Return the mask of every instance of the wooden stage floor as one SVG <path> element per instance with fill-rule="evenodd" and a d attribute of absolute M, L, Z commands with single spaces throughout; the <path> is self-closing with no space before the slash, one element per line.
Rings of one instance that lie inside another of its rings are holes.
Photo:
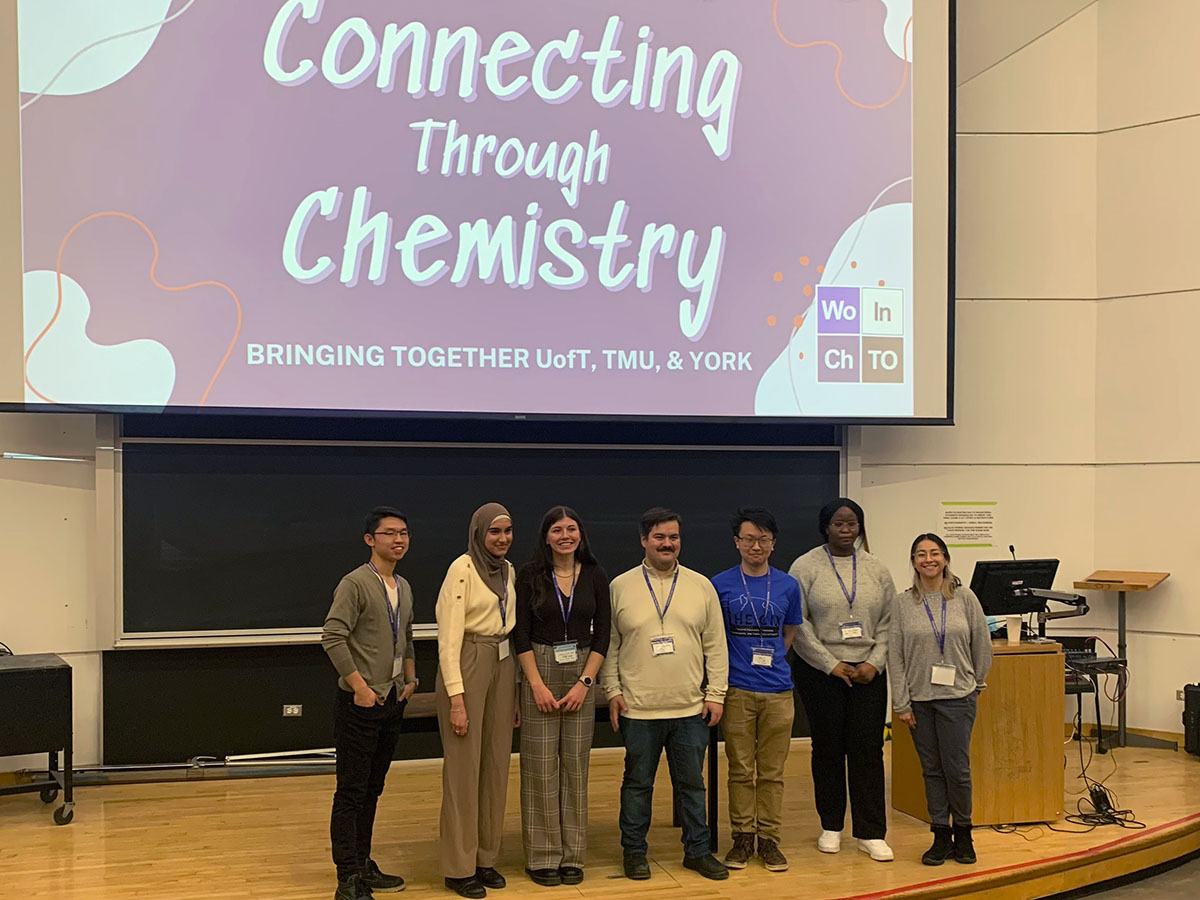
<path fill-rule="evenodd" d="M 786 873 L 770 873 L 756 864 L 713 883 L 682 867 L 678 831 L 670 827 L 670 793 L 665 764 L 661 766 L 650 838 L 653 876 L 647 883 L 621 878 L 617 811 L 622 749 L 594 750 L 591 774 L 591 826 L 587 880 L 575 887 L 541 888 L 523 876 L 516 757 L 513 761 L 501 871 L 510 879 L 504 899 L 561 897 L 790 898 L 974 897 L 1039 898 L 1149 867 L 1200 849 L 1200 760 L 1185 754 L 1127 748 L 1094 760 L 1088 774 L 1103 779 L 1148 828 L 1139 832 L 1108 827 L 1083 834 L 1062 834 L 1033 825 L 1016 834 L 976 829 L 977 866 L 924 867 L 918 860 L 931 838 L 924 823 L 892 811 L 889 840 L 898 857 L 893 864 L 874 863 L 847 839 L 840 855 L 819 854 L 814 845 L 819 828 L 813 811 L 808 742 L 795 740 L 789 762 L 783 848 L 792 865 Z M 285 897 L 301 900 L 332 897 L 334 882 L 327 827 L 333 777 L 307 776 L 78 787 L 75 823 L 57 828 L 35 793 L 0 798 L 0 894 L 6 898 L 206 900 Z M 395 762 L 381 801 L 375 835 L 375 859 L 408 879 L 406 896 L 453 897 L 442 885 L 436 859 L 440 761 Z M 1067 807 L 1073 810 L 1081 787 L 1076 747 L 1067 744 Z M 720 822 L 721 854 L 729 847 L 728 821 Z"/>

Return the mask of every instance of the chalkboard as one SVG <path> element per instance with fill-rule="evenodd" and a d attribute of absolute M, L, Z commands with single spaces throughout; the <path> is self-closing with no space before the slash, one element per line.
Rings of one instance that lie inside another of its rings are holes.
<path fill-rule="evenodd" d="M 125 443 L 122 472 L 124 635 L 170 632 L 191 634 L 222 630 L 253 632 L 284 628 L 320 628 L 339 577 L 367 559 L 361 521 L 378 503 L 397 506 L 408 514 L 412 547 L 397 569 L 413 586 L 417 623 L 433 623 L 436 595 L 448 564 L 466 549 L 469 515 L 484 501 L 503 502 L 514 516 L 515 542 L 508 558 L 519 565 L 529 559 L 543 512 L 562 503 L 579 511 L 595 553 L 611 576 L 621 573 L 642 559 L 637 520 L 646 508 L 663 504 L 682 514 L 682 563 L 711 576 L 738 561 L 728 520 L 739 505 L 765 505 L 775 512 L 781 531 L 773 562 L 782 568 L 819 541 L 816 525 L 817 508 L 839 493 L 839 458 L 836 450 L 665 449 L 258 445 Z"/>

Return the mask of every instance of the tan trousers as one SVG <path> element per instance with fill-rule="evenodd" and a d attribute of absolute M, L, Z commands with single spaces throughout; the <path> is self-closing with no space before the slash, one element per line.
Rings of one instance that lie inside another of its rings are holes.
<path fill-rule="evenodd" d="M 499 661 L 499 637 L 465 634 L 460 663 L 464 686 L 464 698 L 469 726 L 465 736 L 456 736 L 450 722 L 450 700 L 439 670 L 436 686 L 436 703 L 443 754 L 440 853 L 444 876 L 458 878 L 473 876 L 477 867 L 494 866 L 501 844 L 515 712 L 515 665 L 513 653 Z"/>
<path fill-rule="evenodd" d="M 729 768 L 729 810 L 732 835 L 749 834 L 780 842 L 784 786 L 784 769 L 789 750 L 794 716 L 793 692 L 763 693 L 746 691 L 730 686 L 727 692 L 721 722 Z"/>

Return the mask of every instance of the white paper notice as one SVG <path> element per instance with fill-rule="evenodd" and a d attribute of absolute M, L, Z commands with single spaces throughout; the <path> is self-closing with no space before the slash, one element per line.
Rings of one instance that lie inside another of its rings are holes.
<path fill-rule="evenodd" d="M 994 546 L 996 530 L 996 516 L 998 501 L 942 501 L 942 536 L 949 547 L 964 547 L 987 548 Z"/>

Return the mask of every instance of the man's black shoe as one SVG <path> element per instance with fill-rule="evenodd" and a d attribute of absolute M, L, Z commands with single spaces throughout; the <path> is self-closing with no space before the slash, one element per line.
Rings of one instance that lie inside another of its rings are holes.
<path fill-rule="evenodd" d="M 463 878 L 444 877 L 444 882 L 446 887 L 462 897 L 472 900 L 480 900 L 488 895 L 484 886 L 477 878 L 472 876 Z"/>
<path fill-rule="evenodd" d="M 562 880 L 558 869 L 552 868 L 530 869 L 527 867 L 525 871 L 529 878 L 537 884 L 543 886 L 557 886 L 561 884 Z"/>
<path fill-rule="evenodd" d="M 381 872 L 374 860 L 369 860 L 359 876 L 360 884 L 374 892 L 386 893 L 403 891 L 405 887 L 404 879 L 397 875 L 392 875 Z"/>
<path fill-rule="evenodd" d="M 561 866 L 558 871 L 560 876 L 561 883 L 567 885 L 574 885 L 582 883 L 584 879 L 584 873 L 582 868 L 575 866 Z"/>
<path fill-rule="evenodd" d="M 683 861 L 684 867 L 695 871 L 707 878 L 714 880 L 723 880 L 729 877 L 729 869 L 711 854 L 706 854 L 698 857 L 685 857 Z"/>
<path fill-rule="evenodd" d="M 489 889 L 503 889 L 506 885 L 506 879 L 493 867 L 476 867 L 475 878 L 485 887 Z"/>
<path fill-rule="evenodd" d="M 648 880 L 651 876 L 651 871 L 645 854 L 633 854 L 625 856 L 623 861 L 624 873 L 627 878 L 634 880 Z"/>
<path fill-rule="evenodd" d="M 337 887 L 333 900 L 357 900 L 362 896 L 359 875 L 355 874 L 344 879 L 338 878 Z"/>

